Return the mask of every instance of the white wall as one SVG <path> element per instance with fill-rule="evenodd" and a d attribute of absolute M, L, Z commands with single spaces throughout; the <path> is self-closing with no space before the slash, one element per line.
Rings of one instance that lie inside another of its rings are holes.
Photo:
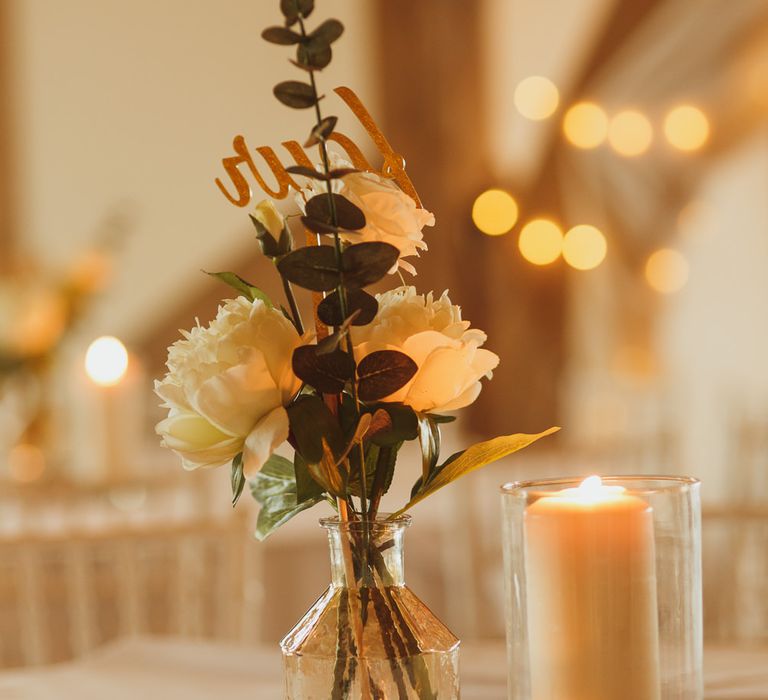
<path fill-rule="evenodd" d="M 136 226 L 119 259 L 115 285 L 98 308 L 91 332 L 114 332 L 131 342 L 200 278 L 200 268 L 215 269 L 254 245 L 246 213 L 227 202 L 213 183 L 222 173 L 220 158 L 231 154 L 231 138 L 242 132 L 251 147 L 268 144 L 279 148 L 280 140 L 303 138 L 312 124 L 312 114 L 283 108 L 272 96 L 271 87 L 282 79 L 300 79 L 302 74 L 288 63 L 292 48 L 269 45 L 258 36 L 264 27 L 281 21 L 277 0 L 10 0 L 18 71 L 14 108 L 21 128 L 17 146 L 23 165 L 20 173 L 20 219 L 24 224 L 23 242 L 27 250 L 51 266 L 64 264 L 90 243 L 105 217 L 117 207 L 127 208 Z M 336 45 L 334 63 L 320 78 L 324 91 L 342 83 L 354 88 L 371 109 L 375 109 L 369 44 L 369 2 L 325 0 L 317 12 L 318 17 L 342 17 L 348 31 Z M 357 134 L 335 96 L 325 102 L 341 116 L 340 130 Z"/>

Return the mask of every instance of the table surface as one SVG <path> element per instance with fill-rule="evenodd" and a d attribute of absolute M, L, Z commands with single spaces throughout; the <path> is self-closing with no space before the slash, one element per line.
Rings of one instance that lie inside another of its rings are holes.
<path fill-rule="evenodd" d="M 278 699 L 282 697 L 281 663 L 278 649 L 271 647 L 242 647 L 180 639 L 136 638 L 116 642 L 81 660 L 56 666 L 0 672 L 0 699 L 5 700 L 137 700 L 176 700 L 209 700 L 218 696 L 229 700 Z M 707 700 L 768 700 L 768 650 L 743 650 L 727 648 L 713 648 L 705 651 L 705 680 Z M 506 700 L 505 651 L 502 644 L 468 644 L 462 644 L 461 661 L 462 699 L 467 700 Z"/>

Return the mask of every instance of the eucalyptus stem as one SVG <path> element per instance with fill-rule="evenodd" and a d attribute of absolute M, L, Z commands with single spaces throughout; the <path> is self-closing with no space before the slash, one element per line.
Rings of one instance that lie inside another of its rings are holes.
<path fill-rule="evenodd" d="M 330 177 L 326 181 L 326 187 L 332 224 L 334 228 L 333 237 L 337 268 L 339 275 L 339 283 L 336 289 L 342 318 L 346 320 L 348 313 L 348 307 L 344 277 L 341 241 L 338 230 L 337 212 Z M 367 500 L 367 482 L 365 470 L 365 454 L 362 440 L 358 444 L 358 451 L 360 466 L 360 511 L 363 518 L 368 511 Z M 323 122 L 314 70 L 309 69 L 310 82 L 314 97 L 314 106 L 317 124 Z M 325 137 L 321 137 L 319 145 L 323 163 L 324 172 L 327 177 L 330 172 L 330 165 Z M 361 414 L 357 383 L 353 375 L 351 382 L 353 398 L 358 419 Z M 347 330 L 346 339 L 347 351 L 354 362 L 354 349 L 349 330 Z M 299 15 L 299 25 L 302 38 L 306 40 L 307 36 L 303 19 Z"/>

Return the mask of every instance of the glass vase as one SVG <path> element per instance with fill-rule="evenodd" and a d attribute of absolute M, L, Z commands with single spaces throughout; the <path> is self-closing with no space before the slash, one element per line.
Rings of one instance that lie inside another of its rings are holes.
<path fill-rule="evenodd" d="M 702 652 L 701 543 L 699 481 L 687 477 L 623 476 L 586 479 L 557 479 L 511 483 L 502 487 L 508 659 L 509 700 L 702 700 Z"/>
<path fill-rule="evenodd" d="M 331 584 L 281 643 L 284 661 L 286 698 L 293 700 L 389 699 L 448 700 L 459 697 L 458 674 L 459 641 L 419 598 L 404 584 L 403 535 L 411 520 L 408 515 L 389 520 L 383 515 L 374 522 L 364 521 L 341 522 L 337 517 L 320 520 L 328 534 L 331 562 Z"/>

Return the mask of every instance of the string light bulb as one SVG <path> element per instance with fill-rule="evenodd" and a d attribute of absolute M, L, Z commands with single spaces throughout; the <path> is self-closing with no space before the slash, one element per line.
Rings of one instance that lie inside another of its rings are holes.
<path fill-rule="evenodd" d="M 514 198 L 506 191 L 499 189 L 489 189 L 482 193 L 475 199 L 472 210 L 472 218 L 475 225 L 481 232 L 491 236 L 497 236 L 502 235 L 510 231 L 516 223 L 518 216 L 518 206 Z"/>
<path fill-rule="evenodd" d="M 562 252 L 563 240 L 563 234 L 561 228 L 554 222 L 548 219 L 539 218 L 528 222 L 521 231 L 518 242 L 520 252 L 527 261 L 535 265 L 541 266 L 550 264 L 559 258 Z"/>
<path fill-rule="evenodd" d="M 559 91 L 555 84 L 546 77 L 538 76 L 530 76 L 519 83 L 516 88 L 513 97 L 515 105 L 520 114 L 528 119 L 535 121 L 543 120 L 555 113 L 559 104 Z"/>

